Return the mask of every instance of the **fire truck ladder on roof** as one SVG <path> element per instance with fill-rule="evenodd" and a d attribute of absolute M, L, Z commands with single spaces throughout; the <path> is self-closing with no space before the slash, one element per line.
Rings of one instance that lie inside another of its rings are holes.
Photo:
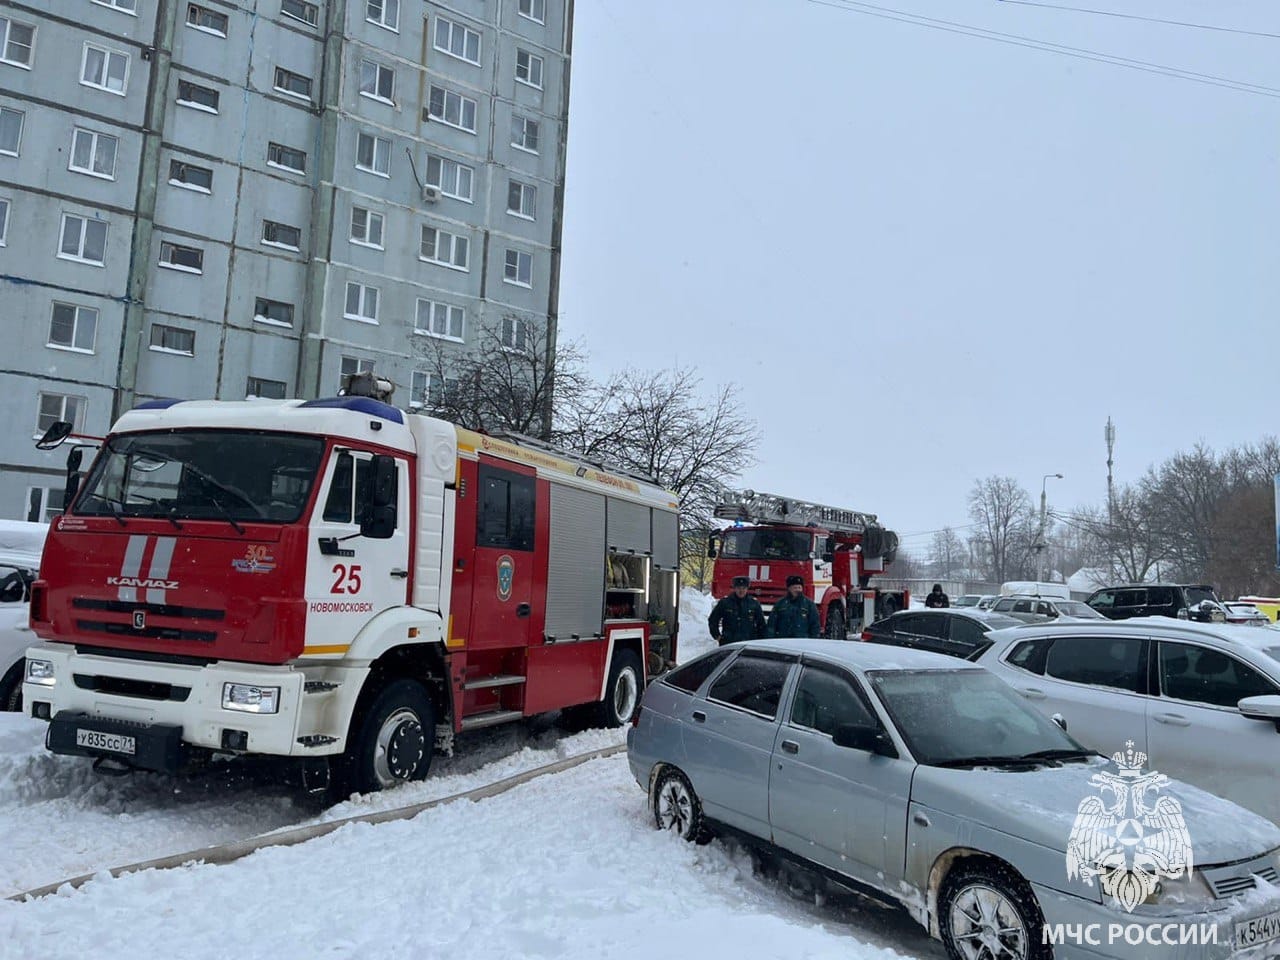
<path fill-rule="evenodd" d="M 724 490 L 714 512 L 715 518 L 761 524 L 787 524 L 820 526 L 834 533 L 860 534 L 876 524 L 876 515 L 748 490 L 740 491 Z"/>
<path fill-rule="evenodd" d="M 619 467 L 600 460 L 590 458 L 580 453 L 560 447 L 538 438 L 512 431 L 503 431 L 491 434 L 495 439 L 506 440 L 520 446 L 530 447 L 578 464 L 589 466 L 606 473 L 624 476 L 657 486 L 660 482 L 653 476 Z"/>

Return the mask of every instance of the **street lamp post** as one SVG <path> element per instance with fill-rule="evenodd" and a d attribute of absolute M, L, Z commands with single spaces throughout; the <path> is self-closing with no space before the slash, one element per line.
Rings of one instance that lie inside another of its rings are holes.
<path fill-rule="evenodd" d="M 1039 535 L 1037 543 L 1038 563 L 1037 578 L 1039 582 L 1045 582 L 1044 559 L 1047 546 L 1045 540 L 1046 536 L 1047 510 L 1046 483 L 1049 478 L 1063 479 L 1063 475 L 1058 473 L 1044 475 L 1042 479 L 1042 486 L 1040 504 L 1040 514 Z"/>

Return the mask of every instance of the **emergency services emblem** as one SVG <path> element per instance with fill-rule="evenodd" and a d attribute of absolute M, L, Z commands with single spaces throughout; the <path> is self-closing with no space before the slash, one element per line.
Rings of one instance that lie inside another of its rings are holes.
<path fill-rule="evenodd" d="M 497 586 L 498 598 L 502 601 L 508 601 L 512 595 L 515 569 L 514 559 L 509 555 L 504 554 L 497 560 Z"/>
<path fill-rule="evenodd" d="M 246 549 L 245 556 L 232 561 L 233 568 L 239 572 L 248 573 L 268 573 L 275 569 L 276 563 L 267 545 L 249 545 Z"/>
<path fill-rule="evenodd" d="M 1179 800 L 1161 792 L 1169 781 L 1166 775 L 1142 771 L 1147 755 L 1133 750 L 1134 742 L 1128 740 L 1125 753 L 1114 753 L 1112 760 L 1119 772 L 1098 772 L 1089 781 L 1100 790 L 1080 802 L 1066 851 L 1068 879 L 1078 876 L 1090 887 L 1097 876 L 1102 890 L 1119 906 L 1129 913 L 1153 894 L 1161 878 L 1176 879 L 1193 872 L 1193 860 L 1191 840 Z"/>

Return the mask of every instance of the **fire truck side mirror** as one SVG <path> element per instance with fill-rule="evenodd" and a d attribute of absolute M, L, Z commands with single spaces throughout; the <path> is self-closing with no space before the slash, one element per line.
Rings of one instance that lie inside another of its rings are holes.
<path fill-rule="evenodd" d="M 388 539 L 394 534 L 397 522 L 396 515 L 397 469 L 395 458 L 385 455 L 376 455 L 371 459 L 372 481 L 368 488 L 368 502 L 361 514 L 361 536 L 373 539 Z"/>
<path fill-rule="evenodd" d="M 826 551 L 821 554 L 821 559 L 823 563 L 832 563 L 834 558 L 834 553 L 831 551 Z"/>
<path fill-rule="evenodd" d="M 712 559 L 716 558 L 718 551 L 718 538 L 714 535 L 708 536 L 707 557 Z"/>
<path fill-rule="evenodd" d="M 61 445 L 73 431 L 73 423 L 66 421 L 57 421 L 51 425 L 36 443 L 37 450 L 51 450 Z"/>

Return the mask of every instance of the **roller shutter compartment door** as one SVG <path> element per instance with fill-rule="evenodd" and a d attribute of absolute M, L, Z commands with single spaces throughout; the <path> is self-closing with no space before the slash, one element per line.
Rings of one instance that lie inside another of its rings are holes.
<path fill-rule="evenodd" d="M 550 537 L 545 635 L 558 641 L 599 635 L 602 626 L 606 546 L 605 541 L 605 499 L 602 495 L 552 483 L 550 491 Z"/>
<path fill-rule="evenodd" d="M 648 507 L 610 498 L 607 505 L 607 545 L 610 550 L 622 554 L 647 555 L 651 549 L 650 512 Z"/>
<path fill-rule="evenodd" d="M 678 564 L 678 518 L 676 513 L 653 509 L 652 516 L 653 563 L 658 569 L 675 570 Z"/>

